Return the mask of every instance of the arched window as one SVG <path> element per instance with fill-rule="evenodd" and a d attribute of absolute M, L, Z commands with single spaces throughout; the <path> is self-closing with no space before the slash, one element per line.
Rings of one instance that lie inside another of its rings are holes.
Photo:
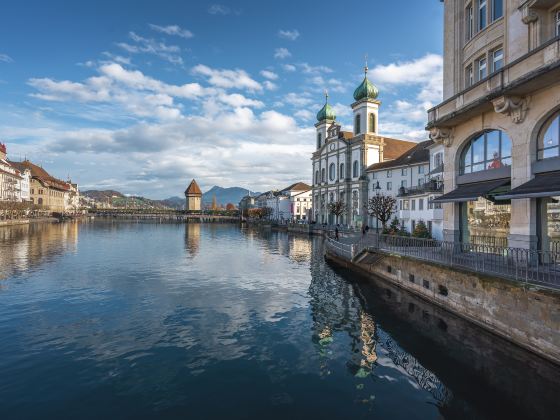
<path fill-rule="evenodd" d="M 329 166 L 329 179 L 332 181 L 334 181 L 336 177 L 336 167 L 335 163 L 331 163 Z"/>
<path fill-rule="evenodd" d="M 358 165 L 358 161 L 356 159 L 353 163 L 353 177 L 358 177 L 359 175 Z"/>
<path fill-rule="evenodd" d="M 549 119 L 542 128 L 539 134 L 538 141 L 538 160 L 543 159 L 560 156 L 560 110 L 552 116 Z"/>
<path fill-rule="evenodd" d="M 374 113 L 370 113 L 369 116 L 369 132 L 375 132 L 375 115 Z"/>
<path fill-rule="evenodd" d="M 344 169 L 344 163 L 342 163 L 340 164 L 340 168 L 339 175 L 340 179 L 344 179 L 345 178 Z"/>
<path fill-rule="evenodd" d="M 461 174 L 467 174 L 486 170 L 497 169 L 502 167 L 511 165 L 511 141 L 506 133 L 499 130 L 486 131 L 472 139 L 466 146 L 463 152 L 461 162 Z"/>
<path fill-rule="evenodd" d="M 334 198 L 334 194 L 331 192 L 329 195 L 329 202 L 331 202 L 331 203 L 335 201 Z"/>
<path fill-rule="evenodd" d="M 325 168 L 322 168 L 321 173 L 321 181 L 324 182 L 325 182 Z"/>
<path fill-rule="evenodd" d="M 319 172 L 320 171 L 316 170 L 315 175 L 315 184 L 318 184 L 319 182 Z"/>
<path fill-rule="evenodd" d="M 317 136 L 317 148 L 320 148 L 321 146 L 321 139 L 322 141 L 321 133 L 318 133 Z"/>
<path fill-rule="evenodd" d="M 354 129 L 355 134 L 360 134 L 360 128 L 361 124 L 360 123 L 360 116 L 359 114 L 355 116 L 355 120 Z"/>

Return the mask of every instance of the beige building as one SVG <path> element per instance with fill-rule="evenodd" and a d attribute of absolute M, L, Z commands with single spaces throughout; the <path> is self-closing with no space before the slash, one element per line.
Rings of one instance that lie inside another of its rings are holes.
<path fill-rule="evenodd" d="M 202 193 L 198 185 L 194 179 L 193 179 L 185 191 L 186 203 L 186 208 L 185 206 L 186 211 L 200 211 L 201 209 Z"/>
<path fill-rule="evenodd" d="M 491 244 L 497 238 L 510 246 L 546 250 L 553 249 L 560 239 L 560 220 L 557 215 L 560 192 L 560 0 L 444 0 L 444 101 L 428 112 L 428 129 L 433 140 L 444 144 L 445 163 L 444 176 L 445 194 L 436 200 L 444 204 L 444 237 L 448 240 Z"/>

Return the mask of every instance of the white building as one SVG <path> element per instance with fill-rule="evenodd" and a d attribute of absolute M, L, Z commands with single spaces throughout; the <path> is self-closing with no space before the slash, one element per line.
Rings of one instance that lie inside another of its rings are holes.
<path fill-rule="evenodd" d="M 328 212 L 328 202 L 343 201 L 346 206 L 346 214 L 339 220 L 343 225 L 360 226 L 367 221 L 366 205 L 368 197 L 368 182 L 365 173 L 366 168 L 372 164 L 393 159 L 414 146 L 413 142 L 388 138 L 378 135 L 378 115 L 380 103 L 377 99 L 378 90 L 367 78 L 367 65 L 364 80 L 354 92 L 354 101 L 352 105 L 354 127 L 353 132 L 343 132 L 341 126 L 335 122 L 336 116 L 332 108 L 327 101 L 317 115 L 316 132 L 316 151 L 312 154 L 313 176 L 312 188 L 313 206 L 312 216 L 314 222 L 334 224 L 336 217 Z"/>
<path fill-rule="evenodd" d="M 312 208 L 312 188 L 307 184 L 300 182 L 298 182 L 282 190 L 282 193 L 289 197 L 289 219 L 293 222 L 301 220 L 308 220 L 308 213 Z"/>
<path fill-rule="evenodd" d="M 19 171 L 11 165 L 7 160 L 7 152 L 6 145 L 0 142 L 0 201 L 7 201 L 16 202 L 21 201 L 21 195 L 20 191 L 22 178 Z"/>
<path fill-rule="evenodd" d="M 392 161 L 374 164 L 367 168 L 369 183 L 369 195 L 377 194 L 377 185 L 380 194 L 392 196 L 397 198 L 395 216 L 399 219 L 400 223 L 408 232 L 412 233 L 418 221 L 423 221 L 434 239 L 443 239 L 442 221 L 443 215 L 441 204 L 432 203 L 433 199 L 440 196 L 443 190 L 443 158 L 442 147 L 429 140 L 417 144 L 416 146 Z M 373 227 L 377 226 L 375 218 L 370 217 L 368 224 Z"/>

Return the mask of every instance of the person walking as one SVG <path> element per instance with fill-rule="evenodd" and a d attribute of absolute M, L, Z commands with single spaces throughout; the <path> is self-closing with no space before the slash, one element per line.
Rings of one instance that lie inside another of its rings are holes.
<path fill-rule="evenodd" d="M 335 229 L 335 240 L 338 241 L 339 239 L 339 230 L 337 226 Z"/>

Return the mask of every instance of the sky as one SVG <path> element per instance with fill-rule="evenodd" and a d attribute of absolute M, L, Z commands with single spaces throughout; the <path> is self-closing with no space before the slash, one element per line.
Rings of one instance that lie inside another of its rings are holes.
<path fill-rule="evenodd" d="M 315 149 L 315 114 L 323 106 L 325 88 L 342 127 L 351 131 L 352 93 L 362 80 L 366 54 L 369 68 L 368 78 L 380 89 L 379 134 L 414 141 L 425 140 L 426 111 L 442 98 L 442 6 L 439 1 L 317 0 L 272 2 L 260 0 L 211 1 L 189 0 L 6 1 L 0 15 L 0 141 L 6 143 L 10 160 L 26 158 L 48 170 L 53 176 L 78 182 L 81 189 L 110 189 L 157 199 L 181 195 L 193 177 L 204 191 L 215 185 L 226 187 L 238 186 L 255 191 L 283 188 L 294 182 L 311 182 L 311 154 Z"/>

